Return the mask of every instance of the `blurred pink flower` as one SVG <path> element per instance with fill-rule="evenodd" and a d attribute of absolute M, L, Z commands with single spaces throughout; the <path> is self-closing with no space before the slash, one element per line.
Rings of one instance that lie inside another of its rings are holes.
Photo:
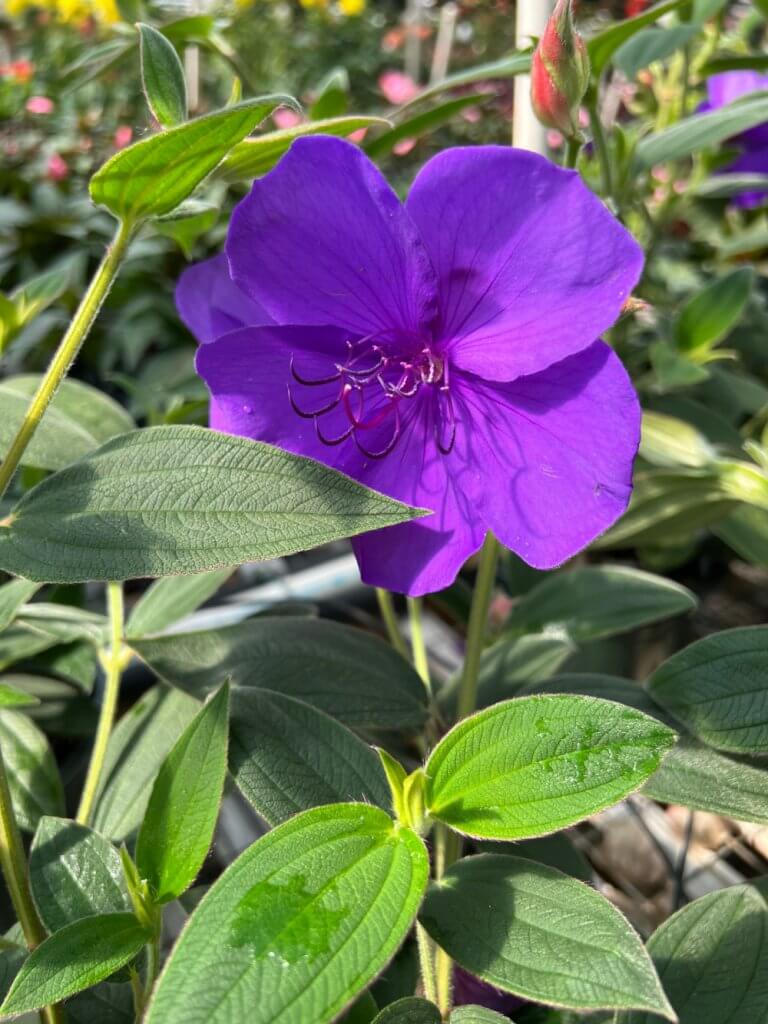
<path fill-rule="evenodd" d="M 393 147 L 393 153 L 397 156 L 404 156 L 411 152 L 415 146 L 417 141 L 415 138 L 406 138 L 396 143 Z"/>
<path fill-rule="evenodd" d="M 361 128 L 351 133 L 348 137 L 350 141 L 356 144 L 361 143 L 364 139 L 367 133 L 368 128 Z"/>
<path fill-rule="evenodd" d="M 49 180 L 56 181 L 64 180 L 69 175 L 69 168 L 66 162 L 59 153 L 53 153 L 48 160 L 46 170 L 46 176 Z"/>
<path fill-rule="evenodd" d="M 114 147 L 119 150 L 130 144 L 133 135 L 132 128 L 128 125 L 119 125 L 114 134 Z"/>
<path fill-rule="evenodd" d="M 482 117 L 482 112 L 479 107 L 471 106 L 461 111 L 462 118 L 467 122 L 471 124 L 475 124 L 481 121 Z"/>
<path fill-rule="evenodd" d="M 274 122 L 279 129 L 287 129 L 295 126 L 301 123 L 302 119 L 300 114 L 290 108 L 279 108 L 273 112 L 272 117 Z"/>
<path fill-rule="evenodd" d="M 25 105 L 27 112 L 34 114 L 50 114 L 54 108 L 54 103 L 50 98 L 43 96 L 32 96 L 27 101 Z"/>
<path fill-rule="evenodd" d="M 547 143 L 550 149 L 557 150 L 562 147 L 564 139 L 562 133 L 553 129 L 547 130 L 546 137 Z"/>
<path fill-rule="evenodd" d="M 378 80 L 379 87 L 387 102 L 393 105 L 398 105 L 406 103 L 413 99 L 419 91 L 417 83 L 408 75 L 398 71 L 390 70 L 382 73 Z"/>

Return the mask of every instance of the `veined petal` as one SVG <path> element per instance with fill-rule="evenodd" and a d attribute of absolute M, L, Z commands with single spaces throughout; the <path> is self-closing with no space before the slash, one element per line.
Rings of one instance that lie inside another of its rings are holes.
<path fill-rule="evenodd" d="M 641 248 L 574 172 L 561 170 L 537 154 L 501 147 L 448 149 L 431 160 L 417 176 L 406 205 L 420 231 L 438 277 L 440 318 L 435 334 L 450 348 L 452 364 L 490 380 L 509 380 L 533 374 L 591 345 L 615 320 L 641 273 L 643 258 Z"/>
<path fill-rule="evenodd" d="M 226 257 L 222 252 L 211 258 L 188 267 L 182 274 L 177 285 L 175 295 L 176 305 L 182 320 L 199 343 L 207 343 L 230 331 L 242 326 L 263 325 L 273 322 L 271 317 L 262 306 L 251 298 L 232 281 Z"/>
<path fill-rule="evenodd" d="M 337 138 L 314 137 L 296 140 L 275 169 L 254 183 L 251 191 L 234 212 L 226 245 L 234 280 L 267 309 L 277 322 L 287 324 L 334 324 L 362 336 L 378 335 L 384 343 L 393 331 L 412 333 L 430 323 L 435 317 L 436 281 L 426 251 L 406 210 L 373 163 L 356 146 Z"/>
<path fill-rule="evenodd" d="M 462 419 L 461 446 L 452 458 L 465 466 L 461 485 L 476 503 L 478 514 L 502 542 L 535 568 L 548 569 L 565 562 L 607 529 L 625 512 L 631 492 L 633 463 L 639 444 L 641 411 L 630 380 L 619 359 L 607 345 L 597 341 L 587 349 L 535 375 L 508 383 L 488 383 L 461 374 L 454 378 Z"/>

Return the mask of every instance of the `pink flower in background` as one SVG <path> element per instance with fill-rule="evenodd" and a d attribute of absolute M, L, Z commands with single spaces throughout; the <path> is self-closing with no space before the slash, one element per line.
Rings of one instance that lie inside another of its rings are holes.
<path fill-rule="evenodd" d="M 49 180 L 56 181 L 61 181 L 67 178 L 69 173 L 69 166 L 59 153 L 54 153 L 49 157 L 46 168 L 46 176 Z"/>
<path fill-rule="evenodd" d="M 410 76 L 399 71 L 391 70 L 382 73 L 378 80 L 379 87 L 386 101 L 393 105 L 400 105 L 408 102 L 414 98 L 419 91 L 419 86 Z"/>
<path fill-rule="evenodd" d="M 361 128 L 351 133 L 348 137 L 350 141 L 356 144 L 360 143 L 364 140 L 367 133 L 367 128 Z"/>
<path fill-rule="evenodd" d="M 415 138 L 406 138 L 396 143 L 393 147 L 393 153 L 397 156 L 404 156 L 411 152 L 415 146 L 417 141 Z"/>
<path fill-rule="evenodd" d="M 128 125 L 119 125 L 115 132 L 114 139 L 114 147 L 119 150 L 129 145 L 132 140 L 133 135 L 132 128 Z"/>
<path fill-rule="evenodd" d="M 289 108 L 283 107 L 273 111 L 272 118 L 278 129 L 287 129 L 295 126 L 301 123 L 302 119 L 301 115 Z"/>
<path fill-rule="evenodd" d="M 43 96 L 32 96 L 26 101 L 25 108 L 30 114 L 37 114 L 46 115 L 51 113 L 54 109 L 54 103 L 50 98 Z"/>

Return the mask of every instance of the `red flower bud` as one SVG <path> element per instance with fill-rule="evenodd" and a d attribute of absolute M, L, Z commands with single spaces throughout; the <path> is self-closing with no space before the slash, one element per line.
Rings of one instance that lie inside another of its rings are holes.
<path fill-rule="evenodd" d="M 531 96 L 533 109 L 537 117 L 545 126 L 558 130 L 568 137 L 579 135 L 578 118 L 579 105 L 588 88 L 590 65 L 584 40 L 574 28 L 571 0 L 559 0 L 533 55 L 531 77 Z"/>

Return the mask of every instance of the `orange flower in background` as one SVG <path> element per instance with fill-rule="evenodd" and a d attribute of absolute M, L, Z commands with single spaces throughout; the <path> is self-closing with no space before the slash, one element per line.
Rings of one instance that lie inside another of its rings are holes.
<path fill-rule="evenodd" d="M 34 67 L 29 61 L 21 60 L 6 64 L 0 65 L 0 78 L 10 78 L 20 83 L 26 83 L 30 81 L 34 72 Z"/>

